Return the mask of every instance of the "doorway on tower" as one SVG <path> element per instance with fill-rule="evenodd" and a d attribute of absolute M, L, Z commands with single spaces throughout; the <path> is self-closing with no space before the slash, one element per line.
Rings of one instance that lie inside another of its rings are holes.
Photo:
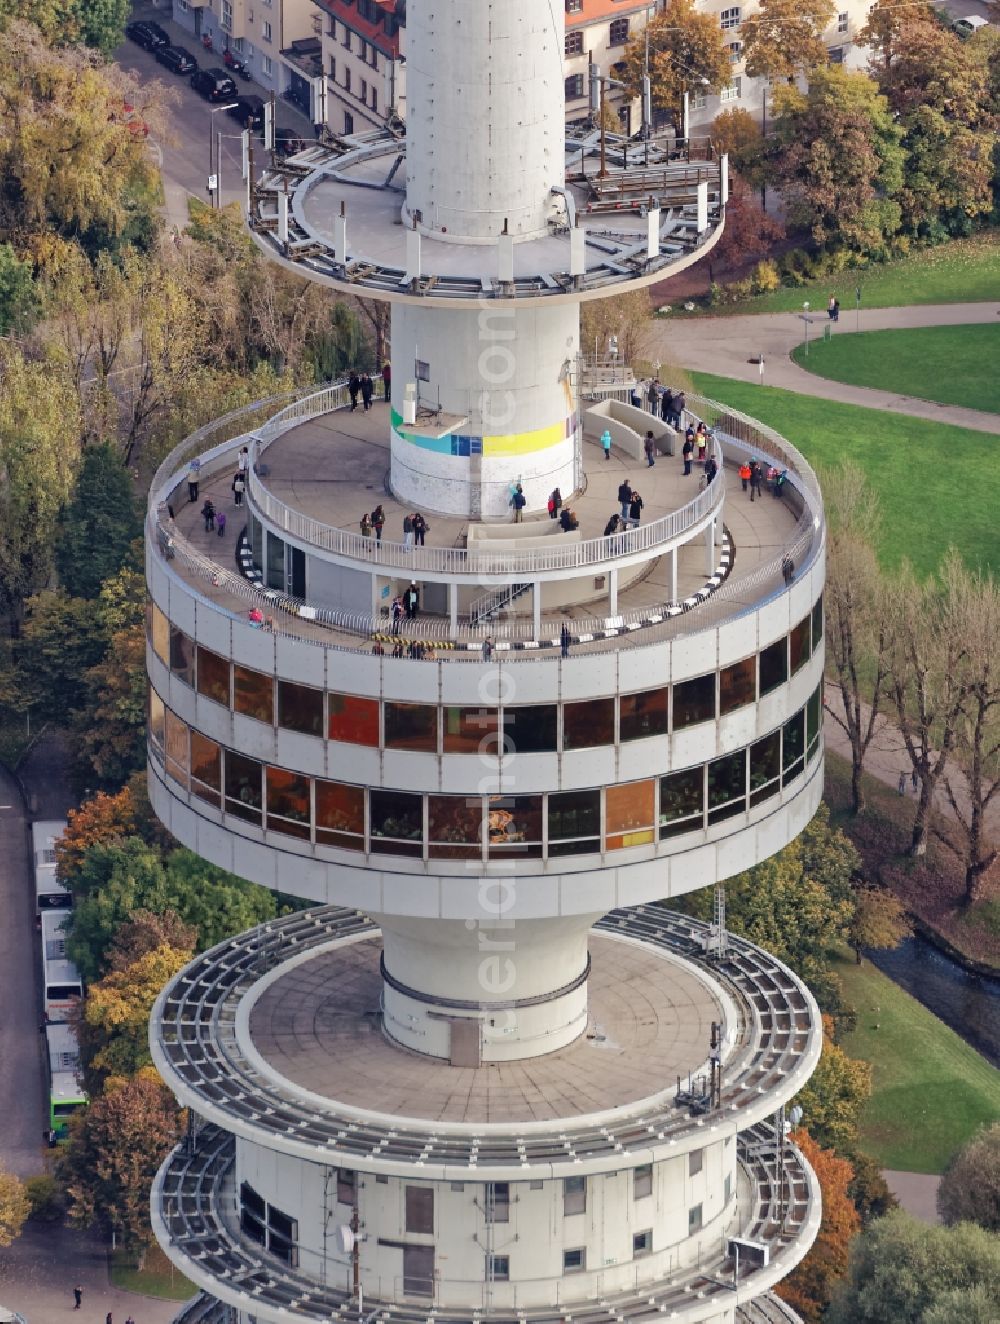
<path fill-rule="evenodd" d="M 434 1246 L 406 1245 L 403 1248 L 403 1291 L 405 1295 L 431 1297 L 433 1293 L 434 1279 Z"/>

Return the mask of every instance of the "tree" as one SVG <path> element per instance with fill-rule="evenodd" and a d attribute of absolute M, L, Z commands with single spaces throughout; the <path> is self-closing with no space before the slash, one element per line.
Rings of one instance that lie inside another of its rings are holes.
<path fill-rule="evenodd" d="M 145 732 L 148 685 L 145 664 L 145 632 L 139 625 L 113 633 L 105 658 L 86 673 L 87 694 L 84 702 L 75 715 L 74 724 L 78 757 L 84 768 L 86 781 L 94 781 L 106 787 L 118 787 L 146 764 Z"/>
<path fill-rule="evenodd" d="M 648 290 L 640 289 L 629 293 L 587 302 L 581 306 L 580 323 L 580 339 L 581 351 L 586 357 L 594 353 L 600 358 L 607 356 L 609 343 L 612 338 L 617 339 L 619 361 L 624 365 L 633 365 L 644 350 L 646 334 L 651 321 L 651 307 Z"/>
<path fill-rule="evenodd" d="M 149 1204 L 153 1181 L 162 1162 L 181 1137 L 184 1116 L 154 1072 L 148 1070 L 127 1081 L 109 1083 L 105 1094 L 91 1103 L 70 1125 L 70 1141 L 56 1162 L 68 1196 L 70 1221 L 77 1227 L 99 1226 L 115 1232 L 127 1249 L 140 1253 L 140 1264 L 152 1237 L 149 1216 Z"/>
<path fill-rule="evenodd" d="M 902 220 L 897 196 L 903 181 L 904 153 L 901 144 L 902 131 L 894 121 L 886 101 L 868 76 L 832 66 L 813 70 L 806 94 L 787 84 L 774 89 L 774 133 L 770 143 L 774 184 L 783 194 L 791 227 L 807 229 L 818 246 L 879 258 L 887 255 Z"/>
<path fill-rule="evenodd" d="M 641 96 L 646 63 L 647 35 L 648 41 L 651 98 L 654 106 L 673 110 L 677 127 L 682 123 L 681 105 L 684 92 L 701 85 L 716 91 L 730 82 L 733 73 L 730 55 L 716 15 L 697 12 L 693 0 L 669 0 L 667 6 L 628 42 L 623 56 L 621 78 L 632 96 Z"/>
<path fill-rule="evenodd" d="M 971 1287 L 958 1289 L 943 1293 L 921 1317 L 921 1324 L 996 1324 L 998 1308 L 998 1298 L 983 1283 Z"/>
<path fill-rule="evenodd" d="M 0 248 L 0 335 L 26 332 L 31 328 L 38 314 L 38 301 L 34 283 L 31 262 L 20 260 L 9 243 L 1 243 Z"/>
<path fill-rule="evenodd" d="M 77 901 L 68 927 L 67 950 L 87 984 L 93 982 L 104 972 L 108 950 L 120 926 L 137 910 L 145 909 L 160 913 L 169 907 L 164 869 L 157 851 L 137 837 L 127 837 L 120 841 L 97 843 L 89 848 L 71 886 Z"/>
<path fill-rule="evenodd" d="M 966 643 L 963 631 L 966 622 L 960 608 L 966 572 L 954 548 L 946 556 L 937 578 L 919 583 L 908 563 L 904 561 L 885 607 L 891 614 L 890 688 L 895 707 L 895 715 L 904 746 L 918 780 L 918 792 L 910 852 L 915 858 L 925 855 L 932 807 L 936 790 L 949 766 L 966 695 L 964 678 Z"/>
<path fill-rule="evenodd" d="M 855 894 L 855 910 L 849 931 L 849 941 L 856 954 L 856 962 L 861 965 L 863 949 L 890 950 L 895 948 L 910 934 L 911 929 L 904 906 L 894 894 L 882 888 L 872 887 L 859 887 Z"/>
<path fill-rule="evenodd" d="M 105 57 L 110 57 L 115 49 L 124 39 L 124 26 L 131 7 L 123 0 L 0 0 L 0 26 L 10 17 L 18 17 L 39 27 L 50 44 L 63 45 L 81 41 L 99 50 Z"/>
<path fill-rule="evenodd" d="M 850 1241 L 860 1227 L 860 1221 L 848 1191 L 854 1172 L 849 1161 L 820 1146 L 806 1132 L 795 1132 L 793 1138 L 816 1175 L 822 1192 L 822 1219 L 817 1239 L 803 1261 L 775 1289 L 778 1295 L 796 1310 L 808 1324 L 816 1324 L 829 1304 L 836 1285 L 847 1269 Z"/>
<path fill-rule="evenodd" d="M 84 1058 L 88 1075 L 88 1090 L 92 1096 L 98 1092 L 100 1084 L 109 1076 L 133 1076 L 144 1066 L 151 1065 L 149 1042 L 149 1019 L 154 1002 L 166 983 L 187 964 L 193 953 L 193 947 L 179 949 L 163 944 L 147 952 L 123 969 L 113 969 L 88 989 L 82 1013 Z"/>
<path fill-rule="evenodd" d="M 131 478 L 111 447 L 105 443 L 87 449 L 84 453 L 72 498 L 61 517 L 56 552 L 56 561 L 62 583 L 68 592 L 80 598 L 96 598 L 103 582 L 122 567 L 134 539 L 141 535 L 141 522 L 133 498 Z"/>
<path fill-rule="evenodd" d="M 204 950 L 223 940 L 274 917 L 276 912 L 274 897 L 267 889 L 218 868 L 186 849 L 177 849 L 170 854 L 166 863 L 165 890 L 167 905 L 175 910 L 184 922 L 195 927 L 198 935 L 198 950 Z"/>
<path fill-rule="evenodd" d="M 808 982 L 823 1004 L 837 1001 L 828 963 L 831 946 L 845 938 L 853 912 L 851 879 L 859 861 L 854 848 L 839 830 L 830 827 L 828 808 L 823 804 L 798 838 L 769 859 L 726 881 L 726 919 L 731 930 L 769 949 Z M 711 887 L 679 899 L 681 909 L 709 920 L 714 912 Z"/>
<path fill-rule="evenodd" d="M 27 359 L 19 346 L 9 340 L 0 340 L 0 476 L 0 603 L 19 618 L 24 599 L 44 585 L 51 571 L 53 534 L 58 514 L 71 493 L 79 456 L 78 443 L 81 430 L 81 417 L 75 392 L 58 365 L 46 359 Z"/>
<path fill-rule="evenodd" d="M 886 585 L 874 552 L 881 521 L 879 499 L 861 469 L 852 462 L 845 462 L 835 469 L 825 471 L 821 478 L 827 512 L 828 559 L 825 599 L 827 653 L 833 663 L 840 703 L 823 705 L 848 738 L 851 752 L 851 783 L 852 813 L 859 814 L 864 807 L 862 775 L 867 752 L 878 731 L 881 707 L 885 694 L 889 671 L 887 614 L 884 608 Z"/>
<path fill-rule="evenodd" d="M 99 792 L 85 800 L 78 808 L 69 810 L 66 829 L 55 845 L 58 876 L 64 885 L 73 889 L 89 848 L 96 844 L 118 841 L 132 834 L 135 827 L 135 808 L 132 793 L 128 786 L 115 794 Z"/>
<path fill-rule="evenodd" d="M 374 339 L 374 364 L 377 371 L 388 359 L 391 305 L 381 300 L 357 298 L 356 303 L 362 314 L 370 326 Z"/>
<path fill-rule="evenodd" d="M 725 226 L 722 236 L 709 257 L 710 269 L 716 258 L 729 267 L 736 267 L 765 257 L 772 245 L 785 236 L 784 228 L 778 221 L 766 214 L 755 198 L 748 183 L 738 174 L 731 179 L 729 199 L 726 206 Z"/>
<path fill-rule="evenodd" d="M 195 926 L 185 923 L 175 911 L 169 908 L 159 914 L 140 908 L 117 930 L 108 954 L 109 967 L 113 971 L 125 971 L 151 953 L 165 947 L 189 953 L 194 951 L 198 935 Z"/>
<path fill-rule="evenodd" d="M 937 1209 L 944 1223 L 950 1226 L 965 1221 L 972 1222 L 992 1233 L 1000 1233 L 1000 1121 L 978 1132 L 952 1157 L 942 1177 L 937 1194 Z"/>
<path fill-rule="evenodd" d="M 867 21 L 857 34 L 856 44 L 869 49 L 869 68 L 881 87 L 893 75 L 897 58 L 904 54 L 911 35 L 918 25 L 936 26 L 938 21 L 932 3 L 917 3 L 901 6 L 893 0 L 877 0 L 868 13 Z"/>
<path fill-rule="evenodd" d="M 877 1161 L 860 1150 L 854 1150 L 848 1156 L 854 1170 L 854 1176 L 847 1190 L 857 1211 L 863 1227 L 869 1226 L 872 1222 L 899 1207 L 897 1199 L 890 1191 Z"/>
<path fill-rule="evenodd" d="M 927 1225 L 898 1210 L 875 1222 L 858 1237 L 852 1246 L 847 1274 L 840 1284 L 826 1318 L 826 1324 L 922 1324 L 934 1308 L 946 1309 L 956 1292 L 983 1291 L 995 1310 L 1000 1297 L 1000 1238 L 972 1224 L 966 1222 L 950 1228 Z"/>
<path fill-rule="evenodd" d="M 92 604 L 61 591 L 45 590 L 27 600 L 21 639 L 17 648 L 18 673 L 23 702 L 42 720 L 63 724 L 68 712 L 82 703 L 86 692 L 85 672 L 101 658 L 104 645 L 99 621 L 95 616 Z"/>
<path fill-rule="evenodd" d="M 31 1211 L 29 1198 L 24 1183 L 13 1174 L 0 1170 L 0 1248 L 9 1247 L 18 1237 Z"/>
<path fill-rule="evenodd" d="M 861 1112 L 871 1093 L 871 1067 L 869 1063 L 851 1058 L 833 1042 L 831 1018 L 823 1016 L 823 1046 L 819 1063 L 812 1077 L 795 1099 L 803 1111 L 803 1122 L 816 1145 L 849 1157 L 857 1145 Z"/>
<path fill-rule="evenodd" d="M 764 184 L 764 139 L 761 125 L 750 113 L 741 107 L 734 107 L 718 113 L 712 123 L 710 136 L 717 154 L 729 154 L 731 168 L 753 189 L 758 189 Z M 727 208 L 727 227 L 729 221 Z"/>
<path fill-rule="evenodd" d="M 747 74 L 751 77 L 766 77 L 791 81 L 827 64 L 829 56 L 823 35 L 837 13 L 834 0 L 759 0 L 759 6 L 747 14 L 740 28 Z"/>
<path fill-rule="evenodd" d="M 109 59 L 117 47 L 123 42 L 125 25 L 131 11 L 131 0 L 77 0 L 80 19 L 82 41 L 98 50 Z"/>

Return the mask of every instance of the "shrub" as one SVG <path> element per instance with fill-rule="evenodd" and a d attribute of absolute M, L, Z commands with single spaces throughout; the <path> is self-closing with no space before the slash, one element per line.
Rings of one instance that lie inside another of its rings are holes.
<path fill-rule="evenodd" d="M 61 1218 L 63 1211 L 62 1188 L 52 1174 L 43 1174 L 26 1179 L 25 1187 L 30 1207 L 30 1217 L 43 1222 L 55 1222 Z"/>

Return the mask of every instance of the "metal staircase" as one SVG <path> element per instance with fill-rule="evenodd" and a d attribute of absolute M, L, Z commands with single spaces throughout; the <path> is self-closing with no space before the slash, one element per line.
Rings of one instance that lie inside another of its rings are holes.
<path fill-rule="evenodd" d="M 475 626 L 492 620 L 503 610 L 531 589 L 530 583 L 508 585 L 483 595 L 473 601 L 469 611 L 469 625 Z"/>

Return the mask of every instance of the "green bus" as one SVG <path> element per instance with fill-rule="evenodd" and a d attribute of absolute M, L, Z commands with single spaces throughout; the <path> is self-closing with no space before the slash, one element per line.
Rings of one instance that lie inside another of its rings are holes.
<path fill-rule="evenodd" d="M 79 1081 L 80 1061 L 79 1049 L 74 1027 L 67 1023 L 51 1023 L 46 1025 L 48 1096 L 48 1129 L 50 1140 L 62 1141 L 68 1138 L 68 1119 L 79 1109 L 86 1105 L 88 1099 Z"/>

